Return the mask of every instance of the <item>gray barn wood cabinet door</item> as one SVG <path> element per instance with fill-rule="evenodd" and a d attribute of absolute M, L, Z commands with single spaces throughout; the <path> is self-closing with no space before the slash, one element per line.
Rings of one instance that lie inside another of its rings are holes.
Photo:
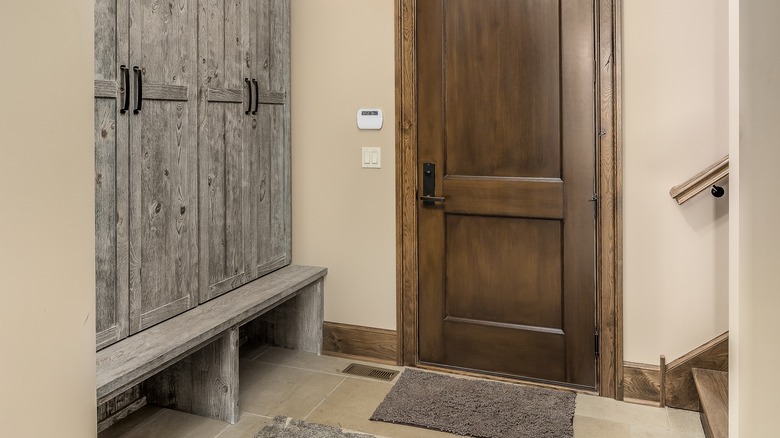
<path fill-rule="evenodd" d="M 199 99 L 200 239 L 200 303 L 211 299 L 290 263 L 290 190 L 289 23 L 289 1 L 273 0 L 199 0 L 199 75 L 201 79 Z"/>
<path fill-rule="evenodd" d="M 197 305 L 198 272 L 197 225 L 197 0 L 181 0 L 166 2 L 155 0 L 135 0 L 130 2 L 129 21 L 129 59 L 136 81 L 141 80 L 142 87 L 135 87 L 136 96 L 142 93 L 142 100 L 136 99 L 130 125 L 130 278 L 130 333 L 135 333 Z"/>
<path fill-rule="evenodd" d="M 259 107 L 254 134 L 256 138 L 251 151 L 250 179 L 251 217 L 252 267 L 252 275 L 256 278 L 291 263 L 291 208 L 290 129 L 290 0 L 258 0 L 257 25 L 252 27 L 252 39 L 256 40 L 255 73 L 259 86 Z"/>
<path fill-rule="evenodd" d="M 100 349 L 128 336 L 128 166 L 129 114 L 121 111 L 126 99 L 124 73 L 128 63 L 128 2 L 124 0 L 95 0 L 95 36 L 94 40 L 95 58 L 95 145 L 95 217 L 96 309 L 96 348 Z"/>
<path fill-rule="evenodd" d="M 199 242 L 200 262 L 200 303 L 232 290 L 251 280 L 249 260 L 252 247 L 249 243 L 249 150 L 253 145 L 254 114 L 249 102 L 254 96 L 252 87 L 254 56 L 251 50 L 250 29 L 256 9 L 257 0 L 199 0 L 198 38 L 199 64 L 199 118 L 198 129 L 200 178 L 199 183 L 200 238 Z"/>

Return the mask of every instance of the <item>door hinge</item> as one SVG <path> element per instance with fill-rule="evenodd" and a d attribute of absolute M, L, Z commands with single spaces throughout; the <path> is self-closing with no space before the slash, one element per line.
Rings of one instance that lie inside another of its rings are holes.
<path fill-rule="evenodd" d="M 599 201 L 598 194 L 594 193 L 591 198 L 588 202 L 592 202 L 594 205 L 594 220 L 598 220 L 598 207 Z"/>
<path fill-rule="evenodd" d="M 596 331 L 594 335 L 595 343 L 595 357 L 599 359 L 600 353 L 600 336 L 598 331 Z"/>

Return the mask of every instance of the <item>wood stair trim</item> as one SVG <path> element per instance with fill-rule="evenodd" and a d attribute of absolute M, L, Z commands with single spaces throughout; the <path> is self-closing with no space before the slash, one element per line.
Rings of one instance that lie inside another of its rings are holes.
<path fill-rule="evenodd" d="M 704 190 L 710 187 L 720 180 L 729 175 L 729 156 L 727 155 L 681 184 L 675 186 L 670 189 L 670 195 L 678 204 L 682 204 Z"/>
<path fill-rule="evenodd" d="M 665 379 L 665 399 L 662 404 L 670 407 L 695 411 L 700 411 L 699 402 L 691 370 L 697 368 L 728 372 L 728 331 L 673 361 L 667 365 Z M 624 362 L 624 399 L 637 403 L 653 403 L 660 404 L 661 390 L 661 372 L 658 365 L 652 365 Z"/>
<path fill-rule="evenodd" d="M 728 372 L 693 368 L 692 372 L 696 387 L 699 397 L 702 410 L 701 414 L 703 427 L 707 438 L 728 438 Z"/>
<path fill-rule="evenodd" d="M 670 363 L 667 369 L 666 388 L 666 405 L 671 407 L 699 411 L 700 407 L 691 370 L 695 368 L 728 372 L 728 332 L 723 334 Z"/>
<path fill-rule="evenodd" d="M 669 363 L 667 367 L 668 372 L 672 371 L 677 368 L 684 366 L 689 363 L 697 362 L 711 355 L 711 351 L 719 346 L 719 344 L 724 344 L 728 347 L 728 341 L 729 333 L 728 331 L 711 340 L 691 351 Z M 704 368 L 698 366 L 695 368 Z M 727 371 L 727 369 L 723 369 L 722 371 Z"/>

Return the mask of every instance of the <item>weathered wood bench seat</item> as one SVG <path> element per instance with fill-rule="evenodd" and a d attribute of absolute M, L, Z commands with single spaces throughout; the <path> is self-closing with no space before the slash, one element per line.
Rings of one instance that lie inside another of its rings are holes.
<path fill-rule="evenodd" d="M 147 399 L 156 404 L 234 423 L 238 420 L 238 328 L 272 310 L 262 318 L 273 331 L 270 335 L 276 345 L 320 353 L 322 339 L 323 279 L 328 270 L 320 267 L 293 265 L 281 269 L 198 306 L 191 310 L 125 339 L 97 352 L 97 404 L 101 404 L 134 385 L 147 381 Z"/>

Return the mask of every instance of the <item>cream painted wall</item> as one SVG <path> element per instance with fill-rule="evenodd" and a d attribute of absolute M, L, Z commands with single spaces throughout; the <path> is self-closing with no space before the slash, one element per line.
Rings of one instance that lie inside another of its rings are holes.
<path fill-rule="evenodd" d="M 390 329 L 395 329 L 395 286 L 394 55 L 394 0 L 331 0 L 326 2 L 310 0 L 292 0 L 292 91 L 293 259 L 295 263 L 320 265 L 330 268 L 326 282 L 325 320 Z M 380 107 L 384 114 L 384 127 L 378 131 L 359 131 L 356 125 L 356 111 L 362 107 Z M 382 147 L 382 169 L 361 169 L 361 149 L 364 145 Z"/>
<path fill-rule="evenodd" d="M 670 189 L 728 153 L 728 6 L 726 1 L 698 0 L 625 0 L 624 5 L 624 245 L 624 317 L 625 361 L 657 364 L 660 353 L 672 360 L 728 330 L 728 195 L 718 200 L 705 193 L 679 207 L 668 195 Z"/>
<path fill-rule="evenodd" d="M 780 360 L 780 345 L 776 337 L 780 331 L 780 227 L 780 202 L 773 179 L 780 159 L 780 57 L 777 46 L 780 39 L 780 3 L 775 0 L 740 0 L 740 47 L 739 100 L 740 108 L 739 179 L 739 243 L 737 248 L 739 263 L 739 315 L 736 322 L 738 337 L 736 352 L 737 358 L 735 398 L 730 411 L 735 436 L 746 438 L 777 436 L 777 396 L 780 392 L 780 381 L 775 378 Z"/>
<path fill-rule="evenodd" d="M 0 435 L 10 437 L 39 437 L 48 436 L 87 437 L 95 435 L 94 234 L 93 155 L 93 2 L 34 1 L 15 0 L 4 2 L 0 22 L 0 203 L 0 277 L 2 281 L 2 303 L 0 307 L 0 344 L 3 358 L 0 363 Z"/>
<path fill-rule="evenodd" d="M 726 1 L 624 0 L 625 153 L 625 359 L 656 364 L 659 353 L 673 359 L 728 330 L 728 197 L 717 200 L 705 194 L 679 207 L 668 195 L 669 189 L 728 153 L 728 14 Z M 293 204 L 293 256 L 296 263 L 318 264 L 330 267 L 326 296 L 326 320 L 395 329 L 395 276 L 393 134 L 393 1 L 342 0 L 327 2 L 294 0 L 292 4 Z M 354 118 L 357 107 L 376 105 L 385 109 L 385 127 L 377 133 L 356 130 Z M 360 146 L 382 146 L 384 166 L 378 171 L 359 169 Z M 356 40 L 355 35 L 372 35 L 370 40 Z"/>
<path fill-rule="evenodd" d="M 740 125 L 739 121 L 740 107 L 740 0 L 728 0 L 729 16 L 729 141 L 731 192 L 729 203 L 730 214 L 729 219 L 729 436 L 738 438 L 740 405 L 739 386 L 741 369 L 739 365 L 740 347 L 739 285 L 740 281 L 740 188 Z"/>

